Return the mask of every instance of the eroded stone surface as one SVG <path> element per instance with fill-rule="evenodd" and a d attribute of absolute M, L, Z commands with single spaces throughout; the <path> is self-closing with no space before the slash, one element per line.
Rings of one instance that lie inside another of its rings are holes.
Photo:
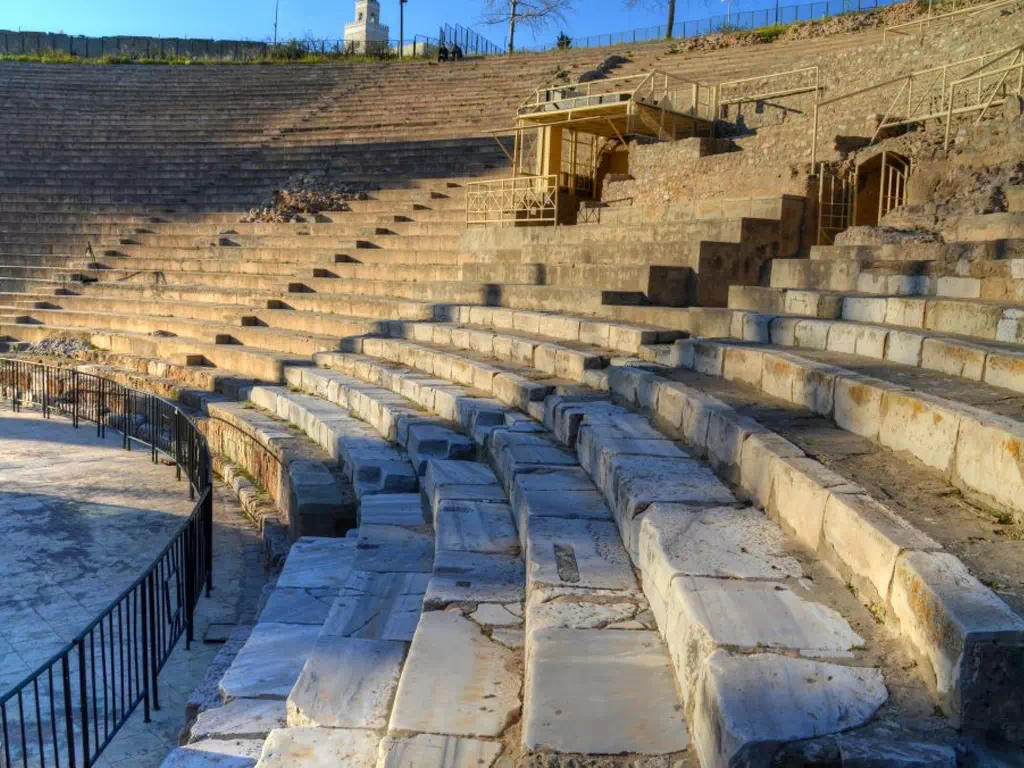
<path fill-rule="evenodd" d="M 292 546 L 277 583 L 277 587 L 300 588 L 331 588 L 340 589 L 351 570 L 356 551 L 355 542 L 349 539 L 314 537 L 303 537 Z"/>
<path fill-rule="evenodd" d="M 453 602 L 491 602 L 510 603 L 523 601 L 525 585 L 523 561 L 518 557 L 450 551 L 438 551 L 435 558 L 433 575 L 429 582 L 423 604 L 428 608 L 443 607 Z"/>
<path fill-rule="evenodd" d="M 497 737 L 518 713 L 520 681 L 512 666 L 512 651 L 487 638 L 475 623 L 455 613 L 435 611 L 422 616 L 403 671 L 389 725 L 389 732 L 415 731 L 467 736 Z"/>
<path fill-rule="evenodd" d="M 287 701 L 288 726 L 318 726 L 334 728 L 382 728 L 386 725 L 392 695 L 397 684 L 405 651 L 405 643 L 324 635 L 320 637 L 311 652 Z"/>
<path fill-rule="evenodd" d="M 323 623 L 338 594 L 338 589 L 313 589 L 277 588 L 272 591 L 260 615 L 260 621 L 269 622 L 319 625 Z"/>
<path fill-rule="evenodd" d="M 356 557 L 352 566 L 358 570 L 385 572 L 430 572 L 433 563 L 434 549 L 434 532 L 427 526 L 412 528 L 402 526 L 365 524 L 360 526 Z"/>
<path fill-rule="evenodd" d="M 218 739 L 203 741 L 176 748 L 163 761 L 160 768 L 251 768 L 256 765 L 263 747 L 263 739 Z"/>
<path fill-rule="evenodd" d="M 387 736 L 380 742 L 377 768 L 492 768 L 502 749 L 501 742 L 488 741 L 431 734 L 421 734 L 407 738 Z"/>
<path fill-rule="evenodd" d="M 205 739 L 234 739 L 239 740 L 264 739 L 271 730 L 284 726 L 286 722 L 286 711 L 285 702 L 278 700 L 263 700 L 237 699 L 222 706 L 202 712 L 190 728 L 190 742 L 196 742 Z"/>
<path fill-rule="evenodd" d="M 501 503 L 497 504 L 468 501 L 446 501 L 439 504 L 436 514 L 437 549 L 497 554 L 518 555 L 520 547 L 510 505 Z"/>
<path fill-rule="evenodd" d="M 664 754 L 685 749 L 690 741 L 676 695 L 671 664 L 657 633 L 608 630 L 545 629 L 531 634 L 527 663 L 526 699 L 524 706 L 523 741 L 528 748 L 546 747 L 559 752 Z"/>
<path fill-rule="evenodd" d="M 850 729 L 865 723 L 888 698 L 886 688 L 879 670 L 838 666 L 834 664 L 765 654 L 742 656 L 717 650 L 705 663 L 691 701 L 688 720 L 697 751 L 703 765 L 766 764 L 780 744 Z"/>
<path fill-rule="evenodd" d="M 620 536 L 615 523 L 608 521 L 553 518 L 537 518 L 530 523 L 527 535 L 528 546 L 527 551 L 528 578 L 531 584 L 565 585 L 618 590 L 636 590 L 637 586 L 628 554 L 622 546 Z"/>
<path fill-rule="evenodd" d="M 798 562 L 785 552 L 785 537 L 778 525 L 766 519 L 759 509 L 726 507 L 694 508 L 687 505 L 659 504 L 650 508 L 642 520 L 639 536 L 640 563 L 645 573 L 664 592 L 672 578 L 679 575 L 702 576 L 718 578 L 773 579 L 801 576 L 802 570 Z"/>
<path fill-rule="evenodd" d="M 222 697 L 226 702 L 236 698 L 286 698 L 296 681 L 308 655 L 316 641 L 321 627 L 315 625 L 287 624 L 260 622 L 253 630 L 247 642 L 221 680 L 219 688 Z"/>
<path fill-rule="evenodd" d="M 274 730 L 268 737 L 256 768 L 294 768 L 299 765 L 305 768 L 375 768 L 377 757 L 378 736 L 373 731 L 348 729 L 299 727 Z"/>
<path fill-rule="evenodd" d="M 336 599 L 323 625 L 322 634 L 369 639 L 411 641 L 420 613 L 429 575 L 424 573 L 380 573 L 365 571 L 353 571 L 343 590 L 343 594 Z"/>

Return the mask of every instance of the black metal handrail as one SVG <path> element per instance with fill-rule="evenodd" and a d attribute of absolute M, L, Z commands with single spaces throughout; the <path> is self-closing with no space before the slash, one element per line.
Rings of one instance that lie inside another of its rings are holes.
<path fill-rule="evenodd" d="M 16 359 L 0 358 L 0 397 L 17 411 L 26 406 L 40 408 L 45 419 L 55 411 L 70 417 L 76 429 L 82 420 L 95 423 L 98 437 L 105 437 L 107 427 L 122 434 L 124 448 L 130 451 L 134 442 L 147 445 L 154 463 L 163 455 L 174 460 L 179 480 L 184 472 L 195 507 L 190 515 L 152 564 L 74 639 L 13 688 L 0 696 L 0 768 L 23 766 L 91 766 L 141 703 L 149 723 L 151 710 L 159 710 L 159 674 L 183 634 L 189 649 L 194 638 L 194 609 L 204 588 L 208 597 L 212 584 L 212 480 L 210 454 L 205 438 L 187 415 L 174 405 L 154 395 L 138 391 L 96 375 Z"/>

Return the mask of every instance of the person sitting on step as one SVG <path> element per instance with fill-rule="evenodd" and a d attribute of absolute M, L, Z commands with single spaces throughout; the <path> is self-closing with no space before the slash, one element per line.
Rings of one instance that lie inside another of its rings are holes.
<path fill-rule="evenodd" d="M 447 62 L 449 59 L 449 52 L 447 48 L 444 43 L 441 43 L 438 49 L 438 62 Z"/>
<path fill-rule="evenodd" d="M 463 59 L 464 55 L 462 50 L 458 43 L 455 43 L 452 48 L 452 52 L 451 57 L 453 61 L 460 61 Z"/>

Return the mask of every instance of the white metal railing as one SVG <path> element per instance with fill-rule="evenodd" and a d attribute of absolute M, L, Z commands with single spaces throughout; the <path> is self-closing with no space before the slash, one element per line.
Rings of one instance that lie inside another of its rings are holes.
<path fill-rule="evenodd" d="M 805 93 L 814 93 L 816 100 L 823 88 L 820 82 L 819 66 L 803 68 L 740 79 L 721 83 L 717 86 L 718 92 L 717 96 L 719 107 L 736 104 L 770 100 Z M 750 84 L 757 84 L 751 89 Z"/>
<path fill-rule="evenodd" d="M 980 4 L 967 2 L 966 7 L 957 8 L 957 0 L 947 0 L 941 4 L 947 6 L 952 6 L 953 10 L 939 14 L 932 14 L 933 5 L 930 1 L 927 14 L 911 21 L 885 27 L 883 31 L 883 41 L 889 40 L 889 35 L 907 36 L 917 34 L 923 38 L 928 27 L 933 24 L 954 21 L 960 18 L 989 10 L 1017 4 L 1022 0 L 999 0 Z"/>
<path fill-rule="evenodd" d="M 482 225 L 512 226 L 530 224 L 553 225 L 558 222 L 558 174 L 538 176 L 518 176 L 510 178 L 472 182 L 466 185 L 467 226 Z"/>
<path fill-rule="evenodd" d="M 1024 46 L 1016 46 L 1004 50 L 988 53 L 916 72 L 859 89 L 815 104 L 810 160 L 816 164 L 821 111 L 838 103 L 874 92 L 879 92 L 880 107 L 888 97 L 888 104 L 869 143 L 873 143 L 886 128 L 938 120 L 945 122 L 948 135 L 952 118 L 977 111 L 979 121 L 990 107 L 1001 105 L 1007 92 L 1021 93 L 1020 75 L 1014 80 L 1013 73 L 1022 71 L 1024 59 Z M 976 88 L 973 97 L 965 88 L 969 84 Z M 988 79 L 995 81 L 997 87 L 985 86 Z"/>
<path fill-rule="evenodd" d="M 521 117 L 545 111 L 563 111 L 635 101 L 704 120 L 713 120 L 716 98 L 715 86 L 690 80 L 656 70 L 646 73 L 538 88 L 518 108 L 517 115 Z"/>

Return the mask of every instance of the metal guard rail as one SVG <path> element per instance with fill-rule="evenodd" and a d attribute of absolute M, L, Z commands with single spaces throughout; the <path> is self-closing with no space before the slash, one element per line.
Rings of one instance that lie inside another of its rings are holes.
<path fill-rule="evenodd" d="M 91 766 L 141 703 L 149 723 L 151 710 L 160 710 L 159 674 L 183 634 L 188 648 L 194 639 L 194 608 L 204 588 L 208 596 L 212 585 L 212 481 L 210 455 L 206 440 L 192 421 L 176 406 L 151 394 L 137 391 L 96 375 L 10 358 L 0 358 L 0 397 L 9 401 L 16 412 L 26 405 L 39 407 L 46 419 L 55 411 L 70 417 L 76 429 L 82 420 L 96 424 L 97 437 L 104 438 L 107 427 L 121 433 L 125 450 L 137 442 L 148 446 L 154 463 L 164 454 L 175 461 L 179 481 L 184 471 L 194 505 L 192 513 L 150 566 L 78 635 L 40 667 L 0 697 L 0 768 L 24 765 Z"/>
<path fill-rule="evenodd" d="M 961 8 L 956 8 L 956 0 L 949 0 L 949 4 L 953 6 L 955 10 L 935 15 L 931 14 L 932 6 L 930 2 L 928 14 L 910 21 L 885 27 L 883 31 L 883 41 L 887 41 L 890 34 L 905 36 L 916 34 L 924 35 L 927 26 L 933 23 L 954 20 L 962 16 L 968 16 L 985 11 L 1018 4 L 1022 0 L 996 0 L 992 2 L 971 5 Z M 918 27 L 916 32 L 903 31 L 912 27 Z"/>
<path fill-rule="evenodd" d="M 524 175 L 509 178 L 475 182 L 466 185 L 467 226 L 496 224 L 512 226 L 519 224 L 556 224 L 558 220 L 558 176 L 553 174 L 544 176 Z"/>
<path fill-rule="evenodd" d="M 538 88 L 516 109 L 519 116 L 532 114 L 549 105 L 558 105 L 559 109 L 575 109 L 593 105 L 593 99 L 601 99 L 602 104 L 618 101 L 642 101 L 653 105 L 660 104 L 667 98 L 671 101 L 670 110 L 708 120 L 714 120 L 715 86 L 687 79 L 656 70 L 650 72 Z M 681 93 L 690 98 L 689 108 L 680 108 L 686 100 L 678 97 Z"/>
<path fill-rule="evenodd" d="M 1004 70 L 991 70 L 992 65 L 1011 56 L 1019 57 L 1006 69 L 1012 71 L 1020 67 L 1024 57 L 1024 45 L 1017 45 L 1002 50 L 986 53 L 911 73 L 863 87 L 816 103 L 814 108 L 810 160 L 814 166 L 818 161 L 817 153 L 820 111 L 842 101 L 887 88 L 899 86 L 872 138 L 872 144 L 883 128 L 922 122 L 935 119 L 944 120 L 948 132 L 951 118 L 956 114 L 977 111 L 983 116 L 988 107 L 979 102 L 970 106 L 952 109 L 954 88 L 969 82 L 980 83 L 984 78 L 996 74 L 1004 74 Z M 893 111 L 906 100 L 906 114 L 893 118 Z M 968 68 L 968 73 L 960 75 L 953 74 L 961 68 Z M 914 83 L 920 84 L 915 94 Z"/>

